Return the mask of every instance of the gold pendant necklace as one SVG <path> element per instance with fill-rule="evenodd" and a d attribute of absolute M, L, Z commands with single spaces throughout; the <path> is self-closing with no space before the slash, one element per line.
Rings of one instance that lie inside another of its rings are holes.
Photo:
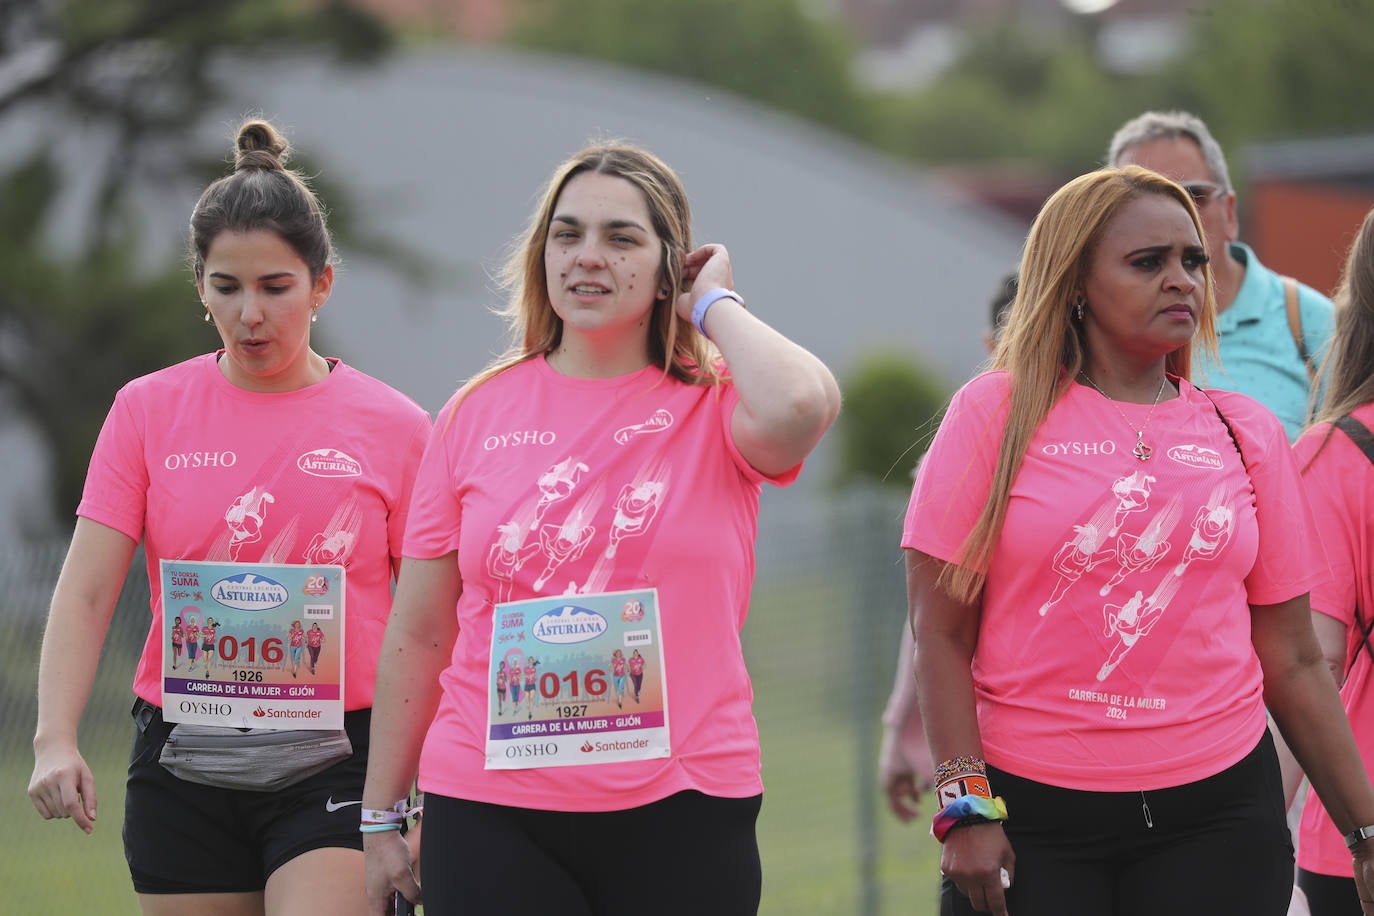
<path fill-rule="evenodd" d="M 1080 374 L 1093 388 L 1113 405 L 1131 430 L 1136 434 L 1136 443 L 1131 453 L 1140 461 L 1146 461 L 1152 456 L 1152 449 L 1143 442 L 1143 435 L 1148 426 L 1154 410 L 1158 404 L 1167 381 L 1167 375 L 1162 379 L 1160 387 L 1151 405 L 1144 424 L 1137 431 L 1117 402 L 1108 396 L 1087 374 L 1085 370 L 1080 370 Z"/>

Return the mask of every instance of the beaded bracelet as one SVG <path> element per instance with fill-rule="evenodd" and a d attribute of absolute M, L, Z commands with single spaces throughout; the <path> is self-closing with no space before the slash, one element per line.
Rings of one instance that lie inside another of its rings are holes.
<path fill-rule="evenodd" d="M 946 835 L 956 827 L 980 823 L 1004 821 L 1008 819 L 1008 813 L 1004 800 L 1000 797 L 990 798 L 970 795 L 956 799 L 934 816 L 931 832 L 937 841 L 943 843 Z"/>
<path fill-rule="evenodd" d="M 952 777 L 964 775 L 977 775 L 986 776 L 986 764 L 981 757 L 973 755 L 961 755 L 945 761 L 935 767 L 933 778 L 937 785 L 947 781 Z"/>

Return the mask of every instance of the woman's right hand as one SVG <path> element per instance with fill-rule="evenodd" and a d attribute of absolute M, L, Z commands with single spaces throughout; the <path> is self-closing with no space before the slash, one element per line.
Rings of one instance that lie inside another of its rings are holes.
<path fill-rule="evenodd" d="M 406 837 L 394 830 L 364 835 L 365 871 L 369 913 L 373 916 L 391 916 L 394 894 L 398 892 L 414 904 L 422 903 L 421 889 L 411 864 L 418 860 L 418 842 L 414 853 Z"/>
<path fill-rule="evenodd" d="M 28 794 L 37 810 L 44 819 L 72 818 L 76 825 L 88 835 L 93 832 L 97 808 L 96 792 L 93 774 L 75 744 L 63 744 L 49 749 L 39 749 L 36 742 L 34 769 L 28 789 Z"/>
<path fill-rule="evenodd" d="M 1009 916 L 1001 873 L 1004 868 L 1009 878 L 1008 886 L 1015 880 L 1014 853 L 1000 823 L 981 823 L 953 828 L 945 837 L 941 860 L 941 872 L 952 880 L 960 892 L 967 896 L 975 910 L 992 913 L 996 916 Z"/>

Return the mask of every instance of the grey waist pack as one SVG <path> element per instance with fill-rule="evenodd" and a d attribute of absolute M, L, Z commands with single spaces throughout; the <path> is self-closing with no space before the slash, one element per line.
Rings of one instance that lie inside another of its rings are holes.
<path fill-rule="evenodd" d="M 194 783 L 223 788 L 267 792 L 290 786 L 351 756 L 353 749 L 346 731 L 243 729 L 180 723 L 170 731 L 160 755 L 160 764 L 176 777 Z"/>

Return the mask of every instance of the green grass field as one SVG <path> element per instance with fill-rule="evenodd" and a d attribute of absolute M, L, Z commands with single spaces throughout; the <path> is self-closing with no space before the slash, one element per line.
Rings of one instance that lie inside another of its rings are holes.
<path fill-rule="evenodd" d="M 6 912 L 118 915 L 140 912 L 126 872 L 120 835 L 123 801 L 123 757 L 94 761 L 100 796 L 100 819 L 93 836 L 85 836 L 69 822 L 41 822 L 24 793 L 32 766 L 28 760 L 11 761 L 0 769 L 8 790 L 0 803 L 0 885 L 6 888 Z M 802 741 L 795 748 L 766 744 L 768 756 L 802 754 L 793 779 L 765 772 L 768 786 L 759 827 L 764 863 L 763 916 L 790 914 L 850 916 L 860 911 L 859 853 L 853 808 L 817 789 L 818 776 L 842 771 L 844 762 L 807 753 Z M 877 871 L 880 913 L 925 916 L 935 913 L 938 849 L 923 823 L 904 827 L 883 811 L 879 823 Z"/>

